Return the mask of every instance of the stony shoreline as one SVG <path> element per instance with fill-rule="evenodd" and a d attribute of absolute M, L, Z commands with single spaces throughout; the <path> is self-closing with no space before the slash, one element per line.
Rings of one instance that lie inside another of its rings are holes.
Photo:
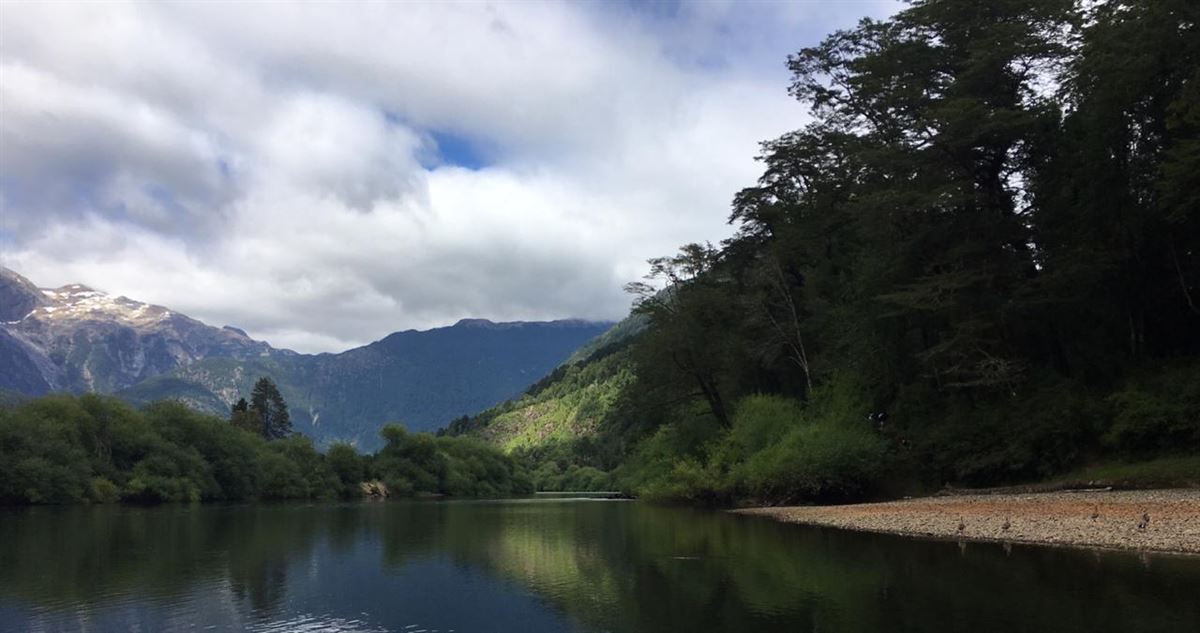
<path fill-rule="evenodd" d="M 782 521 L 847 529 L 923 537 L 948 538 L 1196 554 L 1200 554 L 1200 489 L 1171 490 L 1110 491 L 1083 491 L 1019 494 L 980 494 L 931 497 L 881 503 L 832 506 L 768 507 L 734 510 L 738 513 L 771 517 Z"/>

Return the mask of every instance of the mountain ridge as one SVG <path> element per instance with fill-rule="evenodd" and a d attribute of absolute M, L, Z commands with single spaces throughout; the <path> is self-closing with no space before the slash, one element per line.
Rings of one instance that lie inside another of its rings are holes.
<path fill-rule="evenodd" d="M 109 295 L 78 283 L 44 290 L 8 268 L 0 268 L 0 293 L 6 318 L 0 324 L 0 389 L 35 395 L 56 391 L 112 393 L 138 404 L 164 398 L 178 399 L 199 410 L 222 414 L 239 398 L 248 396 L 252 382 L 262 375 L 275 379 L 291 406 L 296 428 L 323 443 L 342 439 L 368 447 L 377 443 L 376 430 L 386 422 L 405 422 L 417 430 L 433 430 L 457 416 L 474 413 L 516 395 L 564 361 L 577 348 L 610 328 L 611 322 L 571 319 L 543 322 L 495 322 L 485 319 L 463 319 L 448 327 L 395 332 L 373 342 L 339 352 L 306 355 L 255 340 L 235 326 L 215 327 L 164 307 Z"/>

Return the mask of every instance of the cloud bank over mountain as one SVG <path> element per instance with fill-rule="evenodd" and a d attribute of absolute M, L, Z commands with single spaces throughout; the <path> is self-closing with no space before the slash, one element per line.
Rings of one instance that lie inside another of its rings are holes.
<path fill-rule="evenodd" d="M 805 112 L 786 95 L 785 55 L 864 15 L 883 16 L 896 8 L 888 2 L 660 5 L 650 9 L 618 4 L 483 3 L 274 3 L 4 4 L 0 9 L 0 255 L 3 264 L 50 285 L 77 282 L 180 309 L 208 322 L 236 324 L 257 338 L 302 351 L 338 351 L 399 329 L 432 327 L 475 316 L 501 320 L 622 317 L 629 304 L 620 287 L 643 274 L 645 258 L 671 253 L 680 243 L 724 238 L 730 197 L 757 177 L 756 143 L 805 124 Z"/>

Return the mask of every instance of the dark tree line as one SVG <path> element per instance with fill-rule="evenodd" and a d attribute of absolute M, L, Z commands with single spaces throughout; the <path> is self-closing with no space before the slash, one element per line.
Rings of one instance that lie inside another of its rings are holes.
<path fill-rule="evenodd" d="M 811 109 L 812 123 L 762 145 L 760 182 L 735 195 L 731 220 L 738 232 L 720 245 L 688 245 L 676 256 L 651 260 L 650 280 L 630 287 L 653 324 L 636 347 L 637 381 L 612 433 L 669 443 L 656 459 L 695 460 L 712 486 L 737 486 L 717 455 L 736 432 L 738 402 L 751 394 L 773 394 L 805 402 L 852 384 L 858 412 L 840 423 L 865 425 L 871 412 L 889 414 L 877 428 L 900 467 L 932 483 L 1009 481 L 1047 476 L 1106 455 L 1141 456 L 1200 449 L 1200 3 L 1187 0 L 1111 0 L 1092 4 L 1067 0 L 923 0 L 885 21 L 866 20 L 788 58 L 791 94 Z"/>

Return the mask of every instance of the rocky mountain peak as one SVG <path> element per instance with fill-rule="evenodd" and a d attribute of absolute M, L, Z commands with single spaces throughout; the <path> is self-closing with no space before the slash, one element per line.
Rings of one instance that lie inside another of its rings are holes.
<path fill-rule="evenodd" d="M 32 282 L 10 269 L 0 266 L 0 322 L 10 323 L 20 321 L 37 307 L 47 303 L 47 299 L 39 289 Z"/>
<path fill-rule="evenodd" d="M 81 284 L 71 284 L 52 289 L 40 289 L 46 301 L 25 317 L 47 320 L 99 321 L 116 323 L 138 328 L 153 328 L 172 316 L 172 312 L 166 308 L 133 300 L 123 296 L 116 297 Z"/>
<path fill-rule="evenodd" d="M 0 376 L 0 389 L 96 391 L 112 392 L 166 372 L 211 357 L 238 359 L 261 357 L 275 352 L 267 343 L 253 340 L 237 328 L 216 328 L 166 308 L 107 293 L 76 282 L 55 288 L 40 288 L 10 269 L 0 269 L 0 355 L 0 368 L 11 365 L 9 376 Z"/>

